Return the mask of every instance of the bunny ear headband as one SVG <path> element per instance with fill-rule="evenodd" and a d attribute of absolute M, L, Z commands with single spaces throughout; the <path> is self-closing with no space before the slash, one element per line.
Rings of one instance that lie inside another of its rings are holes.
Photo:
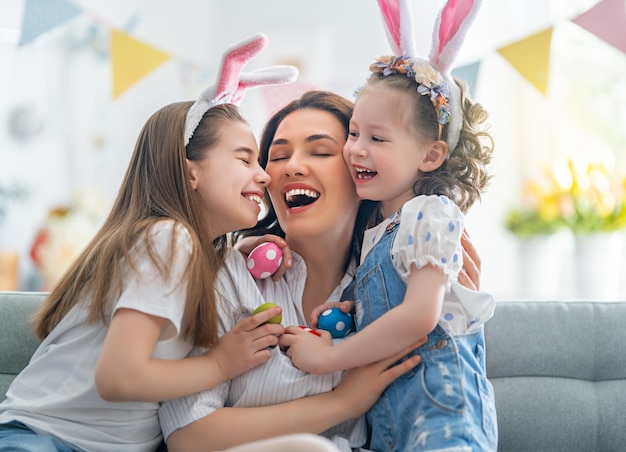
<path fill-rule="evenodd" d="M 373 72 L 388 75 L 392 73 L 404 74 L 418 82 L 418 92 L 423 95 L 429 95 L 437 114 L 440 131 L 440 135 L 444 125 L 448 124 L 447 144 L 450 152 L 457 146 L 463 122 L 463 115 L 459 90 L 451 75 L 452 66 L 467 33 L 480 7 L 482 0 L 447 0 L 436 19 L 431 50 L 428 58 L 419 57 L 416 52 L 411 8 L 408 0 L 377 0 L 385 25 L 388 39 L 395 56 L 384 56 L 377 59 L 369 68 Z"/>
<path fill-rule="evenodd" d="M 227 49 L 223 56 L 219 77 L 217 83 L 205 89 L 187 113 L 184 137 L 184 142 L 186 146 L 205 113 L 211 108 L 219 104 L 230 103 L 238 105 L 241 101 L 247 88 L 265 85 L 276 85 L 295 81 L 298 75 L 298 69 L 292 66 L 273 66 L 256 70 L 248 73 L 241 72 L 243 68 L 248 61 L 262 50 L 268 44 L 268 37 L 262 34 L 258 34 L 237 43 Z"/>

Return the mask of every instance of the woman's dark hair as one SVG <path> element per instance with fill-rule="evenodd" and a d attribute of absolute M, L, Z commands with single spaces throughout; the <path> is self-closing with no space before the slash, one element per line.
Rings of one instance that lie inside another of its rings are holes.
<path fill-rule="evenodd" d="M 265 169 L 268 162 L 269 150 L 274 139 L 276 131 L 283 120 L 293 112 L 304 109 L 320 110 L 331 113 L 341 124 L 347 137 L 349 125 L 354 106 L 352 102 L 334 93 L 326 91 L 314 90 L 306 93 L 299 98 L 291 102 L 273 115 L 266 124 L 262 134 L 260 145 L 260 164 Z M 370 218 L 377 207 L 379 203 L 371 201 L 362 201 L 358 211 L 354 227 L 350 254 L 358 260 L 360 256 L 363 234 Z M 268 209 L 267 215 L 260 220 L 255 227 L 235 233 L 235 240 L 241 237 L 252 236 L 258 236 L 266 234 L 274 234 L 284 238 L 285 234 L 280 226 L 274 209 L 266 193 L 265 198 Z"/>

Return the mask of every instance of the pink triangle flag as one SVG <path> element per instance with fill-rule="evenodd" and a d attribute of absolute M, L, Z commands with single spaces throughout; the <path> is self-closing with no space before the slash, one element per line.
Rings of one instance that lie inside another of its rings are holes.
<path fill-rule="evenodd" d="M 259 90 L 266 110 L 268 115 L 272 115 L 293 100 L 297 99 L 309 90 L 317 89 L 314 85 L 301 81 L 295 81 L 295 82 L 282 85 L 269 85 L 260 87 Z"/>
<path fill-rule="evenodd" d="M 626 5 L 624 0 L 602 0 L 592 8 L 573 19 L 573 22 L 625 53 L 626 53 Z"/>

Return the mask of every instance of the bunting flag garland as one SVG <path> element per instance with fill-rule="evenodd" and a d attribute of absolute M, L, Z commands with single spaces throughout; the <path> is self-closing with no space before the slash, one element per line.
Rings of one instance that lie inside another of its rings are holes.
<path fill-rule="evenodd" d="M 113 98 L 116 98 L 137 82 L 159 66 L 170 59 L 170 55 L 133 38 L 129 35 L 121 31 L 112 29 L 110 36 L 110 51 L 112 63 L 113 79 Z"/>
<path fill-rule="evenodd" d="M 626 53 L 626 6 L 624 0 L 602 0 L 593 7 L 573 20 L 573 22 L 625 53 Z"/>
<path fill-rule="evenodd" d="M 22 46 L 31 42 L 43 34 L 61 25 L 82 13 L 82 10 L 67 0 L 26 0 L 22 22 L 22 29 L 20 39 L 18 45 Z"/>
<path fill-rule="evenodd" d="M 480 61 L 458 67 L 452 70 L 451 74 L 456 77 L 464 81 L 468 88 L 470 98 L 475 98 L 475 91 L 478 77 L 478 73 L 480 69 L 481 63 Z"/>
<path fill-rule="evenodd" d="M 110 54 L 113 76 L 113 98 L 116 98 L 156 68 L 170 59 L 171 55 L 144 43 L 119 30 L 110 29 L 109 38 Z M 547 29 L 521 40 L 497 49 L 498 53 L 508 61 L 515 69 L 544 95 L 547 94 L 550 60 L 550 52 L 553 27 Z M 83 12 L 81 8 L 70 0 L 23 0 L 25 4 L 19 46 L 31 43 L 43 34 L 66 23 Z M 626 54 L 626 0 L 601 0 L 594 6 L 571 21 Z M 285 86 L 277 87 L 264 87 L 261 92 L 268 111 L 274 111 L 312 87 L 301 81 Z M 466 81 L 470 96 L 474 98 L 481 62 L 479 61 L 454 69 L 453 75 Z M 137 15 L 131 19 L 137 21 Z"/>
<path fill-rule="evenodd" d="M 547 95 L 547 90 L 550 59 L 550 51 L 553 28 L 551 27 L 524 39 L 500 48 L 496 50 L 532 84 L 544 95 Z"/>

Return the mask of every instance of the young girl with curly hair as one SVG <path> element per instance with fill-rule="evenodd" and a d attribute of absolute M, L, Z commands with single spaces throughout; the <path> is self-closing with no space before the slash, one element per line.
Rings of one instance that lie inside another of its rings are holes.
<path fill-rule="evenodd" d="M 494 394 L 486 375 L 483 325 L 493 314 L 495 303 L 492 297 L 479 296 L 458 284 L 458 275 L 463 266 L 462 239 L 465 212 L 478 200 L 489 179 L 486 168 L 492 157 L 493 141 L 484 124 L 487 118 L 485 110 L 467 97 L 462 83 L 452 79 L 433 53 L 430 60 L 414 58 L 399 52 L 396 56 L 381 56 L 370 68 L 371 74 L 365 86 L 359 90 L 344 153 L 360 198 L 381 202 L 377 225 L 365 233 L 360 265 L 355 278 L 354 291 L 357 333 L 343 342 L 332 345 L 326 333 L 319 337 L 289 327 L 279 342 L 298 368 L 317 374 L 359 366 L 388 356 L 423 336 L 428 336 L 427 343 L 415 351 L 422 359 L 418 366 L 392 383 L 367 414 L 372 436 L 369 448 L 378 451 L 422 451 L 427 450 L 490 451 L 496 449 L 497 439 Z M 465 1 L 460 14 L 471 12 L 471 2 Z M 446 20 L 456 13 L 447 9 L 441 16 Z"/>

